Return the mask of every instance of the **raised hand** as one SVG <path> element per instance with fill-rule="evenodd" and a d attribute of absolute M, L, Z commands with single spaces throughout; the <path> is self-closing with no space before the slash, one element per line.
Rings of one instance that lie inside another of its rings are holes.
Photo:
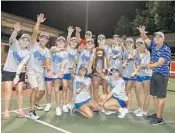
<path fill-rule="evenodd" d="M 79 27 L 75 27 L 75 28 L 77 32 L 81 32 L 81 28 Z"/>
<path fill-rule="evenodd" d="M 42 23 L 47 19 L 45 17 L 44 19 L 44 14 L 43 13 L 39 13 L 41 14 L 37 15 L 37 22 Z"/>
<path fill-rule="evenodd" d="M 21 28 L 20 23 L 15 23 L 14 26 L 14 30 L 18 32 L 22 29 Z"/>
<path fill-rule="evenodd" d="M 149 32 L 145 31 L 145 26 L 138 26 L 140 27 L 136 27 L 139 31 L 141 34 L 145 34 Z"/>
<path fill-rule="evenodd" d="M 73 26 L 69 26 L 68 29 L 67 27 L 68 33 L 73 33 L 74 29 Z"/>

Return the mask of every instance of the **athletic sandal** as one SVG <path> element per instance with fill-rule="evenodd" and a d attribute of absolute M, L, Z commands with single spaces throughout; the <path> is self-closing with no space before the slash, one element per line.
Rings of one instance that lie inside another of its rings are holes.
<path fill-rule="evenodd" d="M 18 112 L 18 117 L 22 118 L 26 115 L 25 114 L 22 109 L 19 109 Z"/>
<path fill-rule="evenodd" d="M 8 111 L 5 111 L 3 117 L 3 119 L 7 120 L 10 119 L 10 115 Z"/>

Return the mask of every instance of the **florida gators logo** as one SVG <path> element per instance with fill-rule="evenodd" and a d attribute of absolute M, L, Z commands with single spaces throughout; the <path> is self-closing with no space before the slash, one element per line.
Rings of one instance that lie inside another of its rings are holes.
<path fill-rule="evenodd" d="M 62 62 L 63 61 L 62 57 L 61 57 L 57 55 L 53 55 L 52 57 L 52 61 L 56 64 L 58 64 Z"/>
<path fill-rule="evenodd" d="M 15 60 L 18 64 L 23 60 L 23 57 L 20 56 L 18 52 L 14 51 L 16 52 L 13 52 L 13 56 Z"/>
<path fill-rule="evenodd" d="M 82 82 L 78 81 L 76 81 L 76 87 L 79 88 L 82 84 Z"/>
<path fill-rule="evenodd" d="M 75 60 L 75 56 L 71 54 L 68 54 L 68 60 L 72 61 Z"/>
<path fill-rule="evenodd" d="M 35 51 L 33 54 L 35 59 L 40 62 L 44 62 L 45 58 L 46 57 L 39 52 L 40 51 Z"/>
<path fill-rule="evenodd" d="M 88 62 L 90 60 L 90 56 L 83 55 L 82 58 L 82 60 Z"/>

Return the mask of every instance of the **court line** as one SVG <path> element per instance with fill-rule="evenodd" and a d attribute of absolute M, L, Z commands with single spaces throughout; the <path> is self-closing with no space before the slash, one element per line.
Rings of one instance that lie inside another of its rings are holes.
<path fill-rule="evenodd" d="M 11 99 L 17 99 L 17 97 L 11 97 Z M 4 99 L 5 98 L 1 99 L 3 102 Z"/>
<path fill-rule="evenodd" d="M 17 109 L 13 109 L 15 110 L 11 110 L 8 112 L 13 112 L 19 110 Z M 31 107 L 25 107 L 27 108 L 23 108 L 23 110 L 29 109 Z M 48 104 L 42 104 L 39 106 L 44 106 Z M 4 114 L 4 112 L 1 112 L 1 114 Z"/>
<path fill-rule="evenodd" d="M 72 133 L 68 131 L 58 127 L 52 125 L 43 121 L 39 120 L 33 120 L 35 121 L 42 124 L 57 130 L 60 131 L 64 133 Z M 12 112 L 15 112 L 13 113 L 19 114 L 16 110 Z M 25 118 L 29 118 L 26 114 L 25 117 Z M 32 119 L 31 118 L 31 120 L 32 120 Z"/>

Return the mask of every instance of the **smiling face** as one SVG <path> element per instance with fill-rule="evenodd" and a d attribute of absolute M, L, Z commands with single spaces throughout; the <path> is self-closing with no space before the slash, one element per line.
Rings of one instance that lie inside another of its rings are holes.
<path fill-rule="evenodd" d="M 49 39 L 47 36 L 40 36 L 39 39 L 40 44 L 43 46 L 44 46 L 48 43 Z"/>
<path fill-rule="evenodd" d="M 83 67 L 81 67 L 79 71 L 80 76 L 85 76 L 87 72 L 87 69 Z"/>
<path fill-rule="evenodd" d="M 154 38 L 155 45 L 156 44 L 158 45 L 163 44 L 164 40 L 163 37 L 160 36 L 160 35 L 155 35 Z"/>
<path fill-rule="evenodd" d="M 66 44 L 65 45 L 65 40 L 63 39 L 58 39 L 56 42 L 56 46 L 59 48 L 64 48 Z"/>
<path fill-rule="evenodd" d="M 23 48 L 25 48 L 30 45 L 30 40 L 27 38 L 20 38 L 19 41 L 20 46 Z"/>
<path fill-rule="evenodd" d="M 74 39 L 70 40 L 70 45 L 74 50 L 76 48 L 78 44 L 78 40 Z"/>

